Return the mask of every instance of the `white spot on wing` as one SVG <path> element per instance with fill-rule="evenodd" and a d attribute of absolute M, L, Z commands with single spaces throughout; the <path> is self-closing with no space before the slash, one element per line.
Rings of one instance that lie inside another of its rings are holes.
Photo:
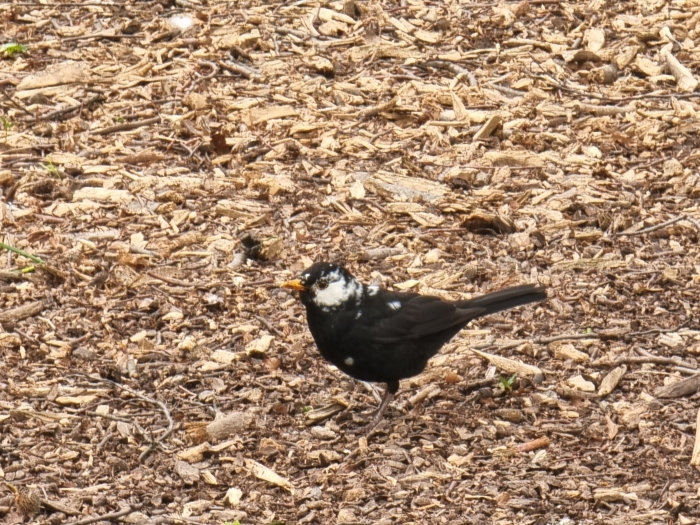
<path fill-rule="evenodd" d="M 348 366 L 352 366 L 354 363 L 354 359 L 351 357 L 347 357 L 344 361 L 344 363 Z"/>
<path fill-rule="evenodd" d="M 357 315 L 356 313 L 355 319 L 359 319 L 362 315 L 362 311 L 360 310 L 358 310 Z"/>
<path fill-rule="evenodd" d="M 390 309 L 395 310 L 399 310 L 402 306 L 402 305 L 400 301 L 392 301 L 388 303 L 387 304 L 387 305 Z"/>
<path fill-rule="evenodd" d="M 374 296 L 379 292 L 380 288 L 378 285 L 370 285 L 367 290 L 369 295 L 372 296 Z"/>

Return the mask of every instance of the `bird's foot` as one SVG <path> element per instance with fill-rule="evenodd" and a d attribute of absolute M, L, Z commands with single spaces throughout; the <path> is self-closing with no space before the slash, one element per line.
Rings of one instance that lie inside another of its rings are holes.
<path fill-rule="evenodd" d="M 358 432 L 368 435 L 383 421 L 383 417 L 389 403 L 393 397 L 393 393 L 387 390 L 381 403 L 373 418 L 368 425 L 359 429 Z"/>

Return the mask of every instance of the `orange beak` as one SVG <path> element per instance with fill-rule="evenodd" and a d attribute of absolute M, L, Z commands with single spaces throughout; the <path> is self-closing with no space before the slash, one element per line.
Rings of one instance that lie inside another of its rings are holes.
<path fill-rule="evenodd" d="M 302 291 L 306 290 L 306 288 L 300 279 L 296 279 L 284 282 L 279 286 L 282 288 L 289 289 L 293 290 Z"/>

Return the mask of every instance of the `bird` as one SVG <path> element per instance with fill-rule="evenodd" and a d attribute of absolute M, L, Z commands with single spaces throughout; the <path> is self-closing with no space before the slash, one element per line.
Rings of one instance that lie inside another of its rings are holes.
<path fill-rule="evenodd" d="M 299 297 L 306 310 L 308 326 L 321 356 L 349 376 L 362 381 L 386 384 L 385 392 L 375 416 L 363 431 L 369 433 L 380 423 L 389 403 L 399 389 L 400 380 L 416 376 L 423 372 L 432 357 L 472 320 L 490 314 L 546 299 L 546 290 L 532 283 L 506 288 L 467 300 L 447 301 L 435 296 L 406 292 L 394 292 L 376 285 L 367 285 L 360 282 L 344 266 L 328 262 L 317 262 L 302 272 L 299 278 L 280 283 L 282 288 L 300 292 Z"/>

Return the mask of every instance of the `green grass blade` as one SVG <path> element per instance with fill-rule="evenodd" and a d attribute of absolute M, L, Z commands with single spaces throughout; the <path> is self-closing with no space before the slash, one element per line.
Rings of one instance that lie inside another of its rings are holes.
<path fill-rule="evenodd" d="M 45 261 L 40 258 L 22 250 L 12 246 L 7 245 L 3 243 L 0 243 L 0 248 L 16 253 L 20 255 L 29 259 L 36 264 L 45 264 Z"/>

